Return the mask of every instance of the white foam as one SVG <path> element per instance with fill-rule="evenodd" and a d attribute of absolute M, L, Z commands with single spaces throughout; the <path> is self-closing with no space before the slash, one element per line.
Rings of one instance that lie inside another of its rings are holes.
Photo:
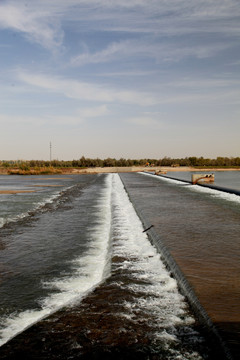
<path fill-rule="evenodd" d="M 2 216 L 0 219 L 0 228 L 3 227 L 6 221 Z"/>
<path fill-rule="evenodd" d="M 33 203 L 31 208 L 27 211 L 13 216 L 14 215 L 5 217 L 7 218 L 1 218 L 0 221 L 0 228 L 4 226 L 5 224 L 9 223 L 16 222 L 29 216 L 29 214 L 35 211 L 39 210 L 45 206 L 45 205 L 53 203 L 55 199 L 56 199 L 60 196 L 60 192 L 59 191 L 49 196 L 51 197 L 46 197 L 40 201 L 36 203 Z M 11 195 L 6 195 L 9 196 L 13 196 Z"/>
<path fill-rule="evenodd" d="M 38 321 L 42 319 L 51 313 L 50 309 L 44 309 L 40 310 L 31 310 L 25 311 L 21 313 L 16 316 L 13 313 L 13 315 L 9 317 L 4 319 L 4 327 L 0 332 L 1 336 L 0 345 L 1 346 L 7 342 L 9 340 Z"/>
<path fill-rule="evenodd" d="M 220 190 L 210 188 L 206 186 L 206 187 L 195 185 L 189 184 L 186 189 L 193 191 L 207 194 L 213 197 L 228 201 L 235 202 L 240 204 L 240 196 L 235 194 L 228 193 Z M 160 177 L 152 174 L 146 173 L 140 173 L 147 176 L 154 177 L 154 178 L 159 180 L 164 181 L 178 185 L 181 185 L 186 184 L 185 182 L 178 180 L 167 178 L 163 176 Z"/>
<path fill-rule="evenodd" d="M 7 319 L 7 327 L 2 330 L 2 344 L 31 325 L 65 305 L 78 301 L 102 281 L 109 273 L 108 259 L 110 255 L 109 248 L 111 246 L 112 255 L 126 258 L 120 263 L 113 262 L 112 271 L 116 268 L 129 271 L 134 281 L 127 284 L 123 282 L 114 282 L 118 286 L 126 289 L 137 295 L 133 301 L 123 301 L 122 305 L 125 311 L 117 314 L 135 322 L 145 318 L 145 314 L 152 321 L 151 325 L 155 332 L 155 337 L 164 340 L 164 346 L 169 347 L 172 342 L 177 342 L 178 340 L 175 334 L 177 325 L 186 326 L 194 323 L 194 319 L 189 316 L 186 311 L 187 306 L 183 296 L 179 293 L 176 281 L 172 278 L 162 262 L 159 254 L 149 241 L 147 234 L 143 232 L 143 226 L 132 205 L 118 175 L 114 174 L 106 176 L 106 188 L 99 193 L 99 201 L 96 210 L 99 215 L 97 227 L 90 234 L 92 245 L 84 256 L 73 261 L 73 273 L 69 276 L 62 277 L 43 284 L 44 286 L 59 291 L 41 301 L 42 309 L 38 311 L 27 311 Z M 175 358 L 183 359 L 176 350 Z M 112 246 L 109 240 L 111 234 Z M 196 356 L 188 358 L 196 359 Z"/>
<path fill-rule="evenodd" d="M 70 276 L 54 279 L 50 282 L 43 283 L 43 286 L 51 289 L 57 289 L 58 291 L 40 301 L 41 310 L 31 310 L 23 312 L 17 315 L 13 315 L 4 320 L 4 328 L 0 331 L 1 339 L 0 345 L 2 345 L 16 335 L 35 323 L 64 306 L 66 306 L 78 301 L 101 282 L 104 278 L 110 274 L 110 269 L 107 263 L 109 256 L 108 252 L 111 228 L 111 203 L 112 181 L 112 175 L 108 175 L 106 179 L 105 187 L 99 193 L 99 210 L 95 212 L 98 222 L 97 228 L 93 228 L 90 234 L 92 245 L 86 255 L 73 261 L 73 272 Z"/>
<path fill-rule="evenodd" d="M 121 315 L 137 322 L 146 316 L 152 321 L 151 327 L 155 328 L 156 336 L 166 340 L 166 344 L 178 340 L 174 334 L 175 327 L 179 325 L 184 326 L 188 326 L 196 321 L 186 312 L 187 305 L 184 298 L 179 292 L 176 280 L 172 278 L 161 260 L 160 256 L 155 247 L 150 242 L 146 233 L 143 233 L 143 227 L 118 176 L 115 175 L 113 185 L 113 205 L 114 211 L 112 227 L 113 237 L 113 255 L 119 256 L 126 259 L 120 263 L 113 264 L 113 268 L 120 269 L 128 272 L 133 279 L 130 283 L 119 282 L 118 286 L 130 290 L 135 296 L 135 301 L 124 301 L 123 305 L 126 311 Z M 165 329 L 171 329 L 170 334 Z M 137 279 L 142 281 L 134 281 Z"/>
<path fill-rule="evenodd" d="M 159 176 L 152 174 L 144 172 L 141 172 L 141 174 L 151 177 L 152 177 L 159 180 L 163 180 L 170 183 L 179 184 L 184 184 L 186 183 L 180 180 L 171 179 L 163 176 Z"/>
<path fill-rule="evenodd" d="M 213 189 L 207 187 L 192 185 L 190 185 L 189 188 L 192 191 L 208 194 L 213 197 L 218 198 L 223 200 L 235 202 L 240 204 L 240 196 L 238 195 L 225 192 L 219 190 Z"/>

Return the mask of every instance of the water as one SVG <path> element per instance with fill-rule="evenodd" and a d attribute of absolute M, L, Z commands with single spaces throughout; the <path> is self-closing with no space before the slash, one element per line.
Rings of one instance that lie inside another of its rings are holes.
<path fill-rule="evenodd" d="M 38 190 L 34 193 L 0 194 L 0 217 L 2 221 L 0 232 L 0 273 L 1 277 L 0 290 L 1 343 L 0 356 L 4 359 L 16 358 L 16 354 L 31 354 L 40 359 L 60 357 L 65 359 L 84 355 L 104 353 L 132 358 L 137 353 L 139 358 L 174 359 L 213 359 L 216 348 L 209 343 L 196 317 L 192 312 L 185 298 L 179 291 L 176 280 L 172 278 L 155 247 L 151 245 L 140 221 L 117 174 L 97 175 L 9 177 L 0 176 L 0 189 Z M 164 184 L 165 190 L 162 194 L 161 220 L 154 211 L 155 229 L 161 222 L 165 226 L 171 212 L 175 207 L 175 221 L 171 236 L 166 237 L 170 244 L 175 242 L 173 235 L 180 231 L 176 225 L 177 210 L 187 193 L 196 205 L 196 198 L 200 205 L 207 201 L 222 208 L 222 213 L 233 219 L 226 230 L 232 229 L 230 241 L 236 264 L 238 246 L 234 242 L 240 234 L 236 222 L 240 212 L 238 198 L 225 199 L 219 191 L 215 195 L 181 187 L 173 181 L 165 179 L 161 181 L 139 174 L 123 174 L 122 178 L 136 205 L 146 210 L 146 219 L 151 214 L 158 201 L 150 196 Z M 195 243 L 185 241 L 182 248 L 179 244 L 175 252 L 181 255 L 183 264 L 188 258 L 194 269 L 197 261 Z M 231 289 L 234 284 L 226 272 L 225 277 L 226 287 Z M 235 318 L 228 312 L 231 307 L 231 300 L 224 321 Z M 166 199 L 169 188 L 174 197 Z M 214 268 L 209 266 L 206 270 L 214 274 Z M 229 259 L 233 269 L 237 269 L 234 262 Z M 182 230 L 187 226 L 186 222 L 181 224 Z M 201 227 L 199 233 L 208 231 Z M 209 248 L 204 256 L 208 258 Z M 236 295 L 232 290 L 230 298 Z M 197 270 L 193 276 L 198 276 Z"/>
<path fill-rule="evenodd" d="M 191 181 L 192 175 L 192 174 L 196 173 L 213 174 L 215 175 L 215 177 L 213 185 L 219 186 L 236 190 L 240 191 L 240 171 L 198 171 L 200 172 L 193 171 L 195 172 L 183 171 L 175 171 L 173 172 L 168 172 L 167 176 L 179 179 L 180 180 L 184 180 Z M 211 182 L 210 184 L 207 185 L 211 185 Z"/>
<path fill-rule="evenodd" d="M 55 200 L 59 198 L 62 190 L 63 191 L 75 184 L 76 178 L 68 176 L 62 176 L 58 175 L 50 176 L 12 176 L 0 175 L 0 228 L 6 223 L 15 222 L 29 216 L 32 212 L 36 212 L 36 210 L 44 210 L 49 204 L 53 204 Z M 16 191 L 15 194 L 1 193 L 2 192 L 7 192 Z"/>
<path fill-rule="evenodd" d="M 110 219 L 109 209 L 111 188 L 108 182 L 105 186 L 100 188 L 96 184 L 91 184 L 91 189 L 87 188 L 81 189 L 81 200 L 77 197 L 72 199 L 71 206 L 62 206 L 60 201 L 51 209 L 55 210 L 50 213 L 46 211 L 41 214 L 37 221 L 26 228 L 25 222 L 13 235 L 2 237 L 6 247 L 1 252 L 2 275 L 1 294 L 1 312 L 3 316 L 2 321 L 4 325 L 2 331 L 2 339 L 3 343 L 26 327 L 55 311 L 59 308 L 77 299 L 104 278 L 105 264 L 108 253 L 108 245 L 110 230 Z M 36 207 L 36 199 L 32 196 L 33 207 Z M 76 206 L 80 200 L 82 206 Z M 52 199 L 52 194 L 47 195 Z M 70 191 L 69 187 L 65 192 Z"/>
<path fill-rule="evenodd" d="M 140 211 L 148 224 L 153 224 L 155 230 L 172 255 L 197 295 L 201 303 L 235 354 L 239 354 L 240 335 L 240 319 L 239 315 L 240 295 L 240 285 L 239 281 L 240 269 L 240 221 L 240 196 L 223 192 L 208 188 L 196 186 L 179 181 L 147 174 L 127 176 L 121 175 L 133 202 Z"/>

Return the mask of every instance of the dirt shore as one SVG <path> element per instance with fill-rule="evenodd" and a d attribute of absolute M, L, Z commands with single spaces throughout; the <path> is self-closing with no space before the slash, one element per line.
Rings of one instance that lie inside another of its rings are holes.
<path fill-rule="evenodd" d="M 0 190 L 0 194 L 11 194 L 26 193 L 32 193 L 36 191 L 33 190 Z"/>
<path fill-rule="evenodd" d="M 163 167 L 159 166 L 153 167 L 147 167 L 135 166 L 133 167 L 109 167 L 99 168 L 101 167 L 82 169 L 71 169 L 69 173 L 71 174 L 84 173 L 112 173 L 131 172 L 152 171 L 174 172 L 184 171 L 182 172 L 190 171 L 203 172 L 224 171 L 240 171 L 240 168 L 205 168 L 183 167 Z"/>
<path fill-rule="evenodd" d="M 131 167 L 106 167 L 84 168 L 85 169 L 77 168 L 65 168 L 59 169 L 61 174 L 87 174 L 110 173 L 115 173 L 130 172 L 153 171 L 162 171 L 166 173 L 171 172 L 177 172 L 194 171 L 198 172 L 233 171 L 240 171 L 240 168 L 208 168 L 202 167 L 204 168 L 184 167 L 185 166 L 177 167 L 163 167 L 159 166 L 153 167 L 148 167 L 135 166 Z M 0 174 L 3 175 L 3 174 L 7 175 L 9 170 L 13 169 L 0 168 Z M 40 175 L 39 173 L 35 175 Z"/>

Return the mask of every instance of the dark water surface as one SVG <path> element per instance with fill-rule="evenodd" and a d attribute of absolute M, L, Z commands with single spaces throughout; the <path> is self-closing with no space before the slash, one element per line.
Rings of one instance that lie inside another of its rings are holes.
<path fill-rule="evenodd" d="M 46 185 L 33 194 L 6 195 L 0 198 L 0 213 L 3 225 L 0 231 L 0 317 L 1 323 L 0 336 L 1 340 L 0 359 L 82 359 L 87 358 L 199 360 L 204 359 L 227 359 L 223 349 L 191 309 L 184 294 L 180 293 L 177 283 L 165 266 L 159 254 L 149 240 L 124 189 L 124 184 L 136 209 L 140 209 L 147 223 L 154 225 L 154 230 L 159 235 L 194 288 L 199 299 L 235 355 L 239 349 L 239 224 L 240 206 L 239 197 L 229 194 L 225 197 L 218 192 L 213 194 L 204 189 L 200 191 L 184 184 L 141 174 L 122 174 L 121 178 L 116 174 L 50 178 L 46 177 L 10 178 L 12 188 L 35 188 L 42 184 Z M 6 187 L 5 178 L 0 180 L 0 187 Z M 59 189 L 49 185 L 61 185 Z"/>

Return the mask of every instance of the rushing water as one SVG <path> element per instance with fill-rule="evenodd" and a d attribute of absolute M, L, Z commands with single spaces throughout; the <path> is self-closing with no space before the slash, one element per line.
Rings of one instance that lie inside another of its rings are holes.
<path fill-rule="evenodd" d="M 25 222 L 16 230 L 13 235 L 3 236 L 4 248 L 1 252 L 2 275 L 1 294 L 1 312 L 3 316 L 2 342 L 3 343 L 26 327 L 82 296 L 104 278 L 105 267 L 108 255 L 108 246 L 110 230 L 111 216 L 110 209 L 111 193 L 110 178 L 101 186 L 91 183 L 91 187 L 85 187 L 82 191 L 80 199 L 77 195 L 79 190 L 75 188 L 74 198 L 62 205 L 63 197 L 71 195 L 71 187 L 65 187 L 65 194 L 50 193 L 42 195 L 46 205 L 54 197 L 58 198 L 51 208 L 51 214 L 44 206 L 43 200 L 35 199 L 34 195 L 30 195 L 31 199 L 27 201 L 29 211 L 41 208 L 41 213 L 36 222 L 32 223 L 32 219 L 29 215 L 24 204 L 24 212 L 19 211 L 18 215 L 10 219 L 10 223 L 17 218 L 24 218 Z M 92 181 L 92 177 L 83 180 Z M 9 224 L 6 218 L 5 223 Z"/>
<path fill-rule="evenodd" d="M 179 291 L 176 281 L 165 267 L 156 248 L 151 245 L 140 221 L 117 174 L 109 175 L 41 176 L 21 177 L 0 176 L 0 190 L 30 190 L 35 191 L 13 194 L 0 194 L 0 273 L 1 277 L 0 290 L 1 343 L 0 358 L 17 359 L 16 355 L 23 351 L 23 356 L 32 351 L 35 357 L 41 359 L 55 358 L 70 359 L 95 353 L 95 357 L 102 352 L 112 354 L 118 349 L 118 355 L 127 358 L 138 354 L 139 358 L 174 359 L 215 359 L 213 350 L 184 297 Z M 136 206 L 146 207 L 148 215 L 158 202 L 156 198 L 148 202 L 149 191 L 159 189 L 159 180 L 146 175 L 136 174 L 124 174 L 122 178 L 127 189 L 135 199 Z M 239 216 L 239 197 L 228 194 L 228 198 L 218 191 L 209 195 L 210 190 L 204 189 L 197 192 L 198 201 L 205 201 L 206 197 L 211 197 L 213 204 L 219 200 L 228 213 L 232 211 L 229 207 L 233 206 Z M 168 206 L 166 199 L 169 182 L 174 183 L 175 201 L 175 208 L 179 207 L 179 202 L 183 199 L 183 190 L 195 198 L 196 190 L 181 188 L 171 180 L 165 179 L 161 181 L 166 184 L 164 207 Z M 194 244 L 189 242 L 188 257 L 194 256 Z M 42 344 L 35 354 L 34 345 L 38 340 Z M 162 212 L 163 217 L 160 221 L 166 221 L 167 215 Z M 182 196 L 180 201 L 175 194 L 179 192 Z M 182 252 L 181 246 L 176 251 Z M 135 189 L 135 193 L 131 188 L 131 184 Z M 53 343 L 59 344 L 54 348 Z M 169 199 L 173 206 L 173 199 Z"/>

